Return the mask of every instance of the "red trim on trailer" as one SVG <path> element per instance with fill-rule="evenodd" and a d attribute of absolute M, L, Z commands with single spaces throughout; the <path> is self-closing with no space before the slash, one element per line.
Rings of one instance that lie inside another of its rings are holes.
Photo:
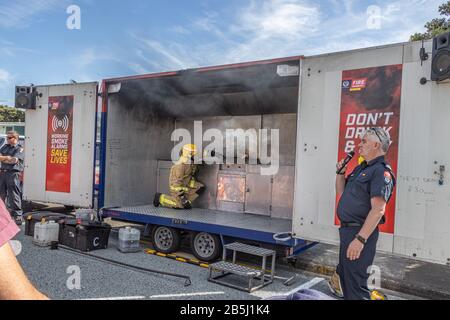
<path fill-rule="evenodd" d="M 221 70 L 230 69 L 242 68 L 247 67 L 258 65 L 266 65 L 268 64 L 285 62 L 299 60 L 299 61 L 304 59 L 304 56 L 294 56 L 290 57 L 256 61 L 223 65 L 190 69 L 190 71 L 195 72 L 204 72 Z M 106 83 L 111 83 L 130 80 L 148 79 L 180 75 L 180 71 L 173 71 L 171 72 L 165 72 L 141 75 L 113 78 L 102 80 Z"/>
<path fill-rule="evenodd" d="M 101 87 L 102 89 L 102 113 L 106 113 L 107 111 L 107 87 L 106 80 L 103 80 L 102 83 Z"/>
<path fill-rule="evenodd" d="M 117 82 L 128 80 L 133 80 L 146 79 L 163 77 L 172 76 L 178 75 L 179 71 L 175 71 L 173 72 L 166 72 L 150 74 L 138 75 L 134 76 L 130 76 L 115 78 L 102 80 L 108 83 Z"/>

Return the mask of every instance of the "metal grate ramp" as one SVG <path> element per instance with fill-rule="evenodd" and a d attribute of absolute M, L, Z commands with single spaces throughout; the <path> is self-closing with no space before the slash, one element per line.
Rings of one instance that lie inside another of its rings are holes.
<path fill-rule="evenodd" d="M 125 207 L 113 208 L 107 208 L 104 210 L 111 212 L 122 212 L 147 216 L 185 220 L 195 222 L 228 227 L 271 233 L 282 233 L 292 230 L 292 221 L 288 220 L 250 214 L 199 208 L 194 208 L 190 210 L 178 210 L 160 207 L 157 208 L 152 205 Z"/>
<path fill-rule="evenodd" d="M 272 250 L 267 249 L 249 245 L 237 242 L 234 242 L 234 243 L 226 245 L 225 246 L 226 249 L 235 251 L 245 253 L 262 257 L 269 256 L 274 254 L 274 251 Z"/>
<path fill-rule="evenodd" d="M 229 262 L 224 261 L 220 261 L 209 265 L 209 268 L 211 268 L 215 271 L 220 271 L 229 272 L 238 275 L 243 276 L 254 277 L 261 276 L 262 272 L 254 269 L 236 264 Z"/>

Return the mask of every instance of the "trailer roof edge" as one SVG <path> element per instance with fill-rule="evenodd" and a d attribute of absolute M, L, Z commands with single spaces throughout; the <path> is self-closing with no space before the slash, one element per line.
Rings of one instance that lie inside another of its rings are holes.
<path fill-rule="evenodd" d="M 317 55 L 304 56 L 304 59 L 309 59 L 314 58 L 331 56 L 335 55 L 351 53 L 360 52 L 368 50 L 373 50 L 382 49 L 399 46 L 402 46 L 410 44 L 417 42 L 422 42 L 420 41 L 416 41 L 410 42 L 412 41 L 405 41 L 407 42 L 402 42 L 390 44 L 381 45 L 369 47 L 360 48 L 348 50 L 338 51 L 334 52 L 317 54 Z M 431 41 L 433 40 L 426 40 L 425 43 Z"/>
<path fill-rule="evenodd" d="M 96 84 L 98 85 L 99 82 L 97 81 L 89 81 L 85 82 L 67 83 L 63 83 L 55 84 L 57 83 L 51 84 L 43 84 L 35 85 L 34 87 L 36 88 L 52 86 L 52 87 L 61 86 L 66 86 L 75 84 L 79 85 Z"/>
<path fill-rule="evenodd" d="M 280 58 L 264 60 L 246 62 L 213 66 L 196 68 L 183 70 L 166 72 L 154 73 L 138 75 L 121 77 L 104 79 L 103 81 L 107 83 L 120 82 L 118 81 L 134 80 L 156 78 L 173 76 L 178 75 L 184 71 L 201 72 L 216 71 L 221 70 L 242 68 L 251 66 L 262 65 L 300 60 L 302 60 L 306 57 L 302 56 L 293 56 L 289 57 Z"/>

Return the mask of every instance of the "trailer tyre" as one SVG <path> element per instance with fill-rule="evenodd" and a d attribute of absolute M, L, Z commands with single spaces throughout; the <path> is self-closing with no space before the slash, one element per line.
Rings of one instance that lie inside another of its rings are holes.
<path fill-rule="evenodd" d="M 157 251 L 168 254 L 174 252 L 178 250 L 180 246 L 181 240 L 180 232 L 176 229 L 168 227 L 162 226 L 155 226 L 152 231 L 151 239 L 154 246 Z"/>
<path fill-rule="evenodd" d="M 215 260 L 221 255 L 222 251 L 222 246 L 220 238 L 216 235 L 203 232 L 199 232 L 201 233 L 196 233 L 192 235 L 191 240 L 191 248 L 195 257 L 201 261 L 210 262 Z"/>

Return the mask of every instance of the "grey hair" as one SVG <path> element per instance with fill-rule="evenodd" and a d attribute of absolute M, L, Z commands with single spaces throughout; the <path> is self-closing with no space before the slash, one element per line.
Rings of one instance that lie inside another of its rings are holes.
<path fill-rule="evenodd" d="M 392 142 L 391 139 L 389 132 L 382 128 L 378 127 L 376 128 L 371 128 L 367 130 L 365 134 L 367 134 L 375 136 L 381 143 L 382 151 L 385 153 L 387 153 Z"/>

